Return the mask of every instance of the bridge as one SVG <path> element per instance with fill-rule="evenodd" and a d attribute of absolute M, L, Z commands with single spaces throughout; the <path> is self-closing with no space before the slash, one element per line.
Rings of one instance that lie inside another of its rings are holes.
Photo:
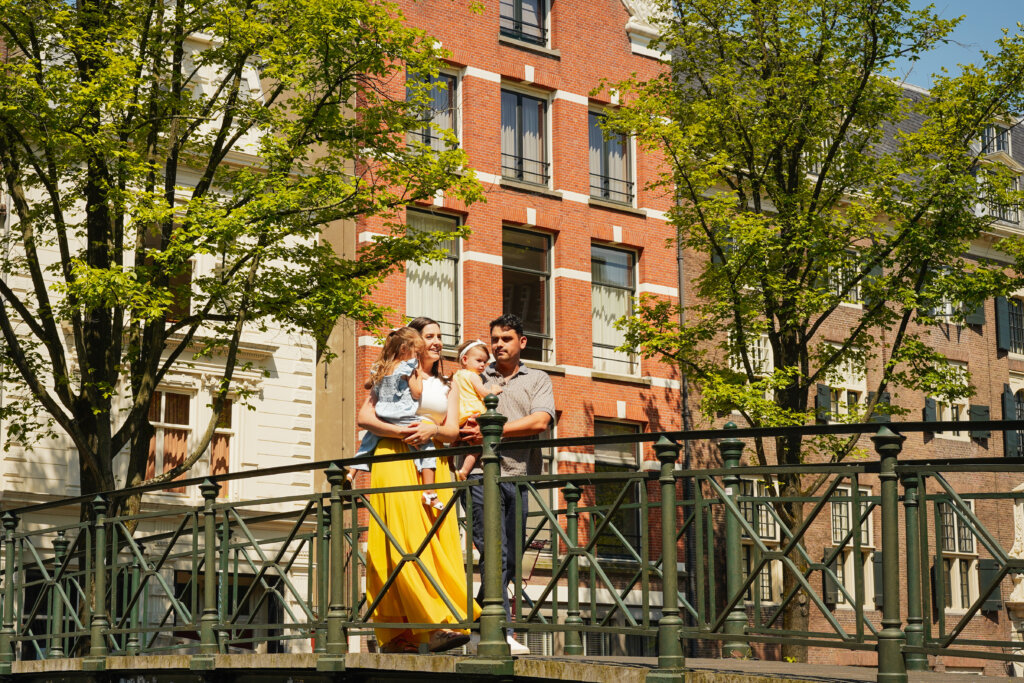
<path fill-rule="evenodd" d="M 1004 605 L 1024 611 L 1024 537 L 1013 537 L 1012 517 L 1024 528 L 1024 494 L 1008 484 L 1024 472 L 1024 463 L 1005 459 L 901 459 L 905 435 L 959 427 L 954 423 L 902 423 L 715 430 L 544 440 L 536 446 L 566 450 L 652 445 L 656 459 L 634 469 L 505 477 L 499 473 L 502 417 L 491 403 L 481 419 L 483 445 L 440 450 L 438 456 L 480 453 L 484 478 L 440 485 L 455 492 L 431 530 L 451 515 L 466 523 L 460 501 L 472 486 L 483 486 L 485 527 L 497 534 L 500 482 L 525 491 L 530 505 L 511 590 L 514 618 L 505 621 L 498 553 L 487 553 L 478 569 L 468 537 L 464 550 L 469 596 L 481 589 L 483 613 L 478 623 L 457 623 L 480 634 L 477 653 L 383 655 L 372 651 L 372 627 L 435 628 L 440 624 L 380 624 L 364 594 L 365 536 L 369 524 L 382 524 L 370 496 L 425 487 L 346 488 L 345 460 L 224 474 L 4 510 L 0 596 L 0 677 L 22 681 L 95 680 L 393 680 L 415 675 L 417 679 L 663 681 L 821 678 L 817 668 L 767 661 L 784 644 L 805 644 L 818 662 L 839 657 L 875 668 L 834 670 L 838 678 L 895 682 L 931 680 L 929 659 L 1024 664 L 1016 622 L 1002 613 Z M 751 438 L 860 434 L 871 451 L 843 463 L 760 467 L 743 462 Z M 270 499 L 231 501 L 218 499 L 224 481 L 286 476 L 311 469 L 323 470 L 329 490 Z M 686 470 L 678 467 L 680 444 L 687 442 L 720 452 L 722 467 Z M 798 475 L 818 483 L 810 494 L 797 497 L 772 483 Z M 531 656 L 512 657 L 503 635 L 510 626 L 531 646 Z M 810 616 L 800 628 L 783 626 L 787 605 L 800 604 Z M 971 431 L 1024 429 L 1024 421 L 971 422 Z M 117 501 L 145 493 L 141 512 L 122 512 Z M 779 513 L 784 503 L 801 503 L 803 517 L 794 521 Z M 397 548 L 404 562 L 421 566 L 420 548 Z"/>

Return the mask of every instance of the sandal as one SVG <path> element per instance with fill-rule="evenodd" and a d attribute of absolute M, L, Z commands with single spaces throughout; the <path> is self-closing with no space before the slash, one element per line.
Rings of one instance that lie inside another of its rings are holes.
<path fill-rule="evenodd" d="M 401 638 L 395 638 L 382 646 L 379 652 L 390 654 L 417 654 L 419 651 L 418 646 L 408 641 Z"/>
<path fill-rule="evenodd" d="M 440 629 L 431 633 L 428 643 L 428 646 L 431 652 L 444 652 L 464 645 L 470 641 L 470 636 L 463 632 L 446 629 Z"/>

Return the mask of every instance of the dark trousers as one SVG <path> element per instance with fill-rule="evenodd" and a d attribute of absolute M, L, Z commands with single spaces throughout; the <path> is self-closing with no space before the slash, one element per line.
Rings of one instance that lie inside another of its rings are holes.
<path fill-rule="evenodd" d="M 528 495 L 525 489 L 519 490 L 512 484 L 499 482 L 500 517 L 501 525 L 500 530 L 503 604 L 507 620 L 511 622 L 511 609 L 507 585 L 515 579 L 516 521 L 515 499 L 518 493 L 520 497 L 521 527 L 520 548 L 525 542 Z M 485 551 L 485 543 L 483 495 L 483 485 L 469 486 L 473 518 L 473 542 L 479 554 L 479 564 L 481 575 L 481 587 L 477 597 L 478 602 L 482 603 L 483 593 L 483 571 Z M 481 475 L 471 475 L 470 478 L 481 479 Z M 511 635 L 513 630 L 509 628 L 507 633 Z"/>

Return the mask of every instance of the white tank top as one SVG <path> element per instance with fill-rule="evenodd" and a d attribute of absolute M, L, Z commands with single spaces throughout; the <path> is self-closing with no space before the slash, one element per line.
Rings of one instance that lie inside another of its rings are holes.
<path fill-rule="evenodd" d="M 442 424 L 447 416 L 448 408 L 448 397 L 449 387 L 440 379 L 436 377 L 429 377 L 424 380 L 422 394 L 416 414 L 430 419 L 438 425 Z"/>

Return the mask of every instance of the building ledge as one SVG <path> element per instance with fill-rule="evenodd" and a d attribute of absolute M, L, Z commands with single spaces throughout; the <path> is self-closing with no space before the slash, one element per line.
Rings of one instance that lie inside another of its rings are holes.
<path fill-rule="evenodd" d="M 647 218 L 646 212 L 626 204 L 590 197 L 588 203 L 590 206 L 612 210 L 637 216 L 643 218 Z"/>
<path fill-rule="evenodd" d="M 562 193 L 558 191 L 553 191 L 546 186 L 523 182 L 512 179 L 506 177 L 502 177 L 500 183 L 501 188 L 507 188 L 539 195 L 561 200 L 562 198 Z"/>
<path fill-rule="evenodd" d="M 606 380 L 629 383 L 645 386 L 650 386 L 652 382 L 650 377 L 645 377 L 637 375 L 631 375 L 593 370 L 591 374 L 592 379 Z"/>
<path fill-rule="evenodd" d="M 524 360 L 523 363 L 529 368 L 539 370 L 551 375 L 565 375 L 566 371 L 565 367 L 561 365 L 538 362 L 539 361 Z"/>
<path fill-rule="evenodd" d="M 520 40 L 506 36 L 498 36 L 499 43 L 512 47 L 532 52 L 538 54 L 556 59 L 561 59 L 561 53 L 559 50 L 550 48 L 525 41 Z"/>

